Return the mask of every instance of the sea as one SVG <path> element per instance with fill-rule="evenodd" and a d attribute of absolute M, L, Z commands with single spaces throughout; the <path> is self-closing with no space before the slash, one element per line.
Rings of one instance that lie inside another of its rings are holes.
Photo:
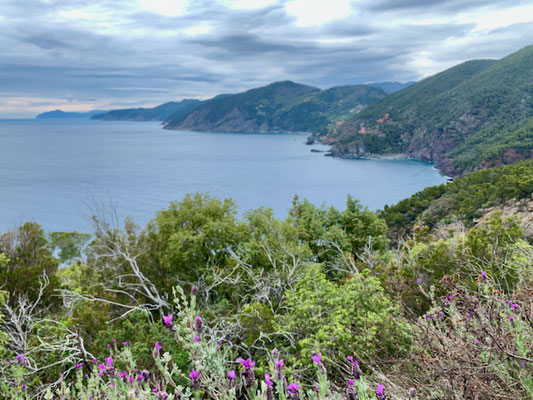
<path fill-rule="evenodd" d="M 142 226 L 173 201 L 180 201 L 186 194 L 198 192 L 207 193 L 220 199 L 231 198 L 237 202 L 239 216 L 244 217 L 247 210 L 263 207 L 271 208 L 276 217 L 286 217 L 294 196 L 307 199 L 314 204 L 344 209 L 348 194 L 355 197 L 371 210 L 377 210 L 396 203 L 429 186 L 445 183 L 447 179 L 439 174 L 432 164 L 408 159 L 342 159 L 323 156 L 329 147 L 324 145 L 306 145 L 306 136 L 295 134 L 259 134 L 195 132 L 166 130 L 157 122 L 98 121 L 79 119 L 0 120 L 0 234 L 27 221 L 37 222 L 47 231 L 65 231 L 92 232 L 92 215 L 100 214 L 119 223 L 129 216 Z"/>

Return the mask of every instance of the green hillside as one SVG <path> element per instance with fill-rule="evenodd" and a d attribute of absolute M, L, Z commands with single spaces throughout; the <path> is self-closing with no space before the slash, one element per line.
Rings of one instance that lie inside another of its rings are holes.
<path fill-rule="evenodd" d="M 467 140 L 476 140 L 481 144 L 483 137 L 491 136 L 491 143 L 495 146 L 512 144 L 505 138 L 514 137 L 511 126 L 533 115 L 533 76 L 532 72 L 533 58 L 533 45 L 498 61 L 490 60 L 469 61 L 426 79 L 393 94 L 367 108 L 330 135 L 338 141 L 332 152 L 336 156 L 354 157 L 372 154 L 405 153 L 416 159 L 437 162 L 437 166 L 450 174 L 459 174 L 481 168 L 492 160 L 487 159 L 460 157 L 466 150 Z M 493 151 L 486 145 L 483 149 L 487 155 Z M 519 151 L 526 154 L 529 149 L 522 146 Z M 497 151 L 501 155 L 510 147 Z M 525 127 L 517 125 L 518 130 Z M 474 134 L 477 139 L 470 139 Z"/>
<path fill-rule="evenodd" d="M 200 101 L 195 99 L 186 99 L 179 102 L 168 102 L 153 108 L 139 108 L 116 110 L 101 114 L 92 116 L 91 119 L 106 120 L 118 120 L 141 121 L 164 121 L 173 114 L 182 111 L 191 112 L 196 106 L 200 104 Z"/>
<path fill-rule="evenodd" d="M 474 218 L 481 217 L 478 210 L 501 204 L 511 199 L 518 200 L 531 197 L 533 193 L 533 159 L 495 168 L 489 168 L 466 175 L 447 184 L 427 188 L 393 206 L 386 206 L 380 214 L 386 221 L 391 230 L 401 235 L 410 232 L 415 224 L 422 224 L 432 227 L 442 221 L 447 223 L 458 218 L 470 226 Z"/>
<path fill-rule="evenodd" d="M 328 124 L 345 118 L 356 113 L 368 105 L 386 96 L 386 92 L 379 88 L 363 85 L 337 87 L 322 91 L 313 87 L 287 81 L 274 83 L 264 87 L 253 89 L 243 93 L 232 95 L 219 96 L 203 103 L 191 113 L 176 114 L 169 118 L 166 127 L 170 129 L 177 129 L 207 131 L 252 132 L 309 132 L 325 130 Z"/>

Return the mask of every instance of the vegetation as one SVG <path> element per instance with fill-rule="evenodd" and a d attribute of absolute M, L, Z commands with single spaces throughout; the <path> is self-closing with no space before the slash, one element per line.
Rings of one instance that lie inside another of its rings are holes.
<path fill-rule="evenodd" d="M 506 152 L 516 150 L 520 155 L 517 159 L 530 158 L 533 133 L 530 122 L 524 121 L 533 115 L 533 110 L 530 100 L 533 90 L 533 84 L 530 78 L 530 66 L 533 61 L 533 46 L 529 46 L 498 61 L 492 60 L 469 61 L 416 83 L 371 105 L 330 135 L 339 141 L 332 154 L 344 156 L 357 156 L 369 154 L 406 153 L 417 159 L 438 162 L 438 166 L 450 174 L 460 174 L 484 167 L 484 163 L 511 163 L 501 159 Z M 478 152 L 472 155 L 472 144 Z"/>
<path fill-rule="evenodd" d="M 205 101 L 197 108 L 188 113 L 175 114 L 168 119 L 166 127 L 172 129 L 181 129 L 215 131 L 244 132 L 309 132 L 325 130 L 329 124 L 345 119 L 359 111 L 367 105 L 379 100 L 387 95 L 381 88 L 364 85 L 336 87 L 324 90 L 287 81 L 274 83 L 267 86 L 232 95 L 217 96 L 213 99 Z"/>
<path fill-rule="evenodd" d="M 457 179 L 445 185 L 429 187 L 392 206 L 385 206 L 380 215 L 387 223 L 396 236 L 411 232 L 416 224 L 422 224 L 432 228 L 440 222 L 450 222 L 460 220 L 471 226 L 474 219 L 481 216 L 480 209 L 502 204 L 511 199 L 519 200 L 531 197 L 533 193 L 533 161 L 529 160 L 497 168 L 481 170 Z"/>
<path fill-rule="evenodd" d="M 164 209 L 144 228 L 127 219 L 119 229 L 99 214 L 92 237 L 79 233 L 45 232 L 33 222 L 0 236 L 0 276 L 2 280 L 0 324 L 0 391 L 5 399 L 95 399 L 228 399 L 239 398 L 262 399 L 433 399 L 466 398 L 490 399 L 529 398 L 533 395 L 533 301 L 533 248 L 516 221 L 494 214 L 483 223 L 441 238 L 432 232 L 428 213 L 443 207 L 468 222 L 481 206 L 532 195 L 532 161 L 474 173 L 444 186 L 430 188 L 376 215 L 349 196 L 345 210 L 315 206 L 296 197 L 285 220 L 274 218 L 270 209 L 251 210 L 238 219 L 234 202 L 194 193 Z M 392 243 L 387 239 L 400 225 L 411 226 L 419 226 Z M 408 218 L 398 220 L 409 209 Z"/>
<path fill-rule="evenodd" d="M 104 113 L 100 113 L 91 117 L 91 119 L 104 120 L 119 120 L 142 121 L 165 121 L 172 115 L 176 113 L 190 112 L 200 105 L 201 101 L 194 99 L 186 99 L 179 102 L 168 102 L 152 108 L 139 108 L 115 110 Z"/>

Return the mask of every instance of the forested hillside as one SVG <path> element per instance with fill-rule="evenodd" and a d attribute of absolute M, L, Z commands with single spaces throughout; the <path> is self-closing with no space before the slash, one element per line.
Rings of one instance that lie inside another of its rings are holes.
<path fill-rule="evenodd" d="M 179 102 L 168 102 L 153 108 L 139 108 L 115 110 L 106 113 L 102 113 L 92 116 L 91 119 L 104 120 L 118 120 L 141 121 L 165 121 L 173 114 L 179 112 L 190 112 L 201 103 L 200 101 L 195 99 L 186 99 Z"/>
<path fill-rule="evenodd" d="M 533 191 L 533 160 L 477 172 L 448 184 L 428 189 L 377 214 L 348 197 L 345 210 L 316 206 L 295 197 L 286 219 L 274 218 L 270 209 L 249 210 L 239 219 L 234 202 L 196 193 L 169 205 L 144 228 L 127 219 L 119 228 L 113 216 L 99 211 L 92 235 L 46 231 L 31 221 L 0 236 L 0 304 L 0 391 L 5 399 L 52 398 L 219 399 L 249 398 L 264 399 L 333 399 L 347 396 L 352 399 L 463 399 L 524 399 L 533 397 L 533 346 L 532 303 L 533 248 L 516 221 L 495 215 L 465 231 L 452 231 L 446 239 L 435 235 L 429 228 L 451 215 L 471 222 L 481 207 L 530 196 Z M 399 234 L 399 227 L 413 227 L 416 223 L 420 228 L 391 242 L 391 233 Z"/>
<path fill-rule="evenodd" d="M 527 119 L 533 116 L 533 77 L 532 73 L 533 57 L 533 45 L 499 60 L 488 60 L 470 61 L 423 80 L 389 96 L 367 108 L 330 135 L 329 139 L 337 142 L 332 151 L 333 155 L 344 157 L 368 156 L 374 154 L 403 153 L 416 159 L 437 162 L 437 167 L 452 175 L 480 169 L 488 165 L 500 165 L 531 157 L 531 144 L 533 133 Z M 476 154 L 468 154 L 474 143 Z"/>
<path fill-rule="evenodd" d="M 368 105 L 385 97 L 386 93 L 382 89 L 364 85 L 337 87 L 322 91 L 316 88 L 287 81 L 274 83 L 264 87 L 233 95 L 220 96 L 204 102 L 192 112 L 186 114 L 174 115 L 167 120 L 166 128 L 173 129 L 230 132 L 305 132 L 324 131 L 331 124 L 355 114 Z"/>

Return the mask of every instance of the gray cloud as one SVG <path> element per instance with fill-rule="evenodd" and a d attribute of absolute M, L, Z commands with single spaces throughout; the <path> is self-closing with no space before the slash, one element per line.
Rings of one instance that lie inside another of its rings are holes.
<path fill-rule="evenodd" d="M 451 16 L 481 7 L 496 9 L 506 7 L 508 1 L 444 0 L 440 2 L 421 0 L 377 0 L 353 3 L 354 14 L 317 26 L 299 26 L 296 17 L 285 12 L 284 1 L 258 9 L 232 9 L 215 1 L 195 0 L 184 15 L 171 17 L 132 7 L 129 0 L 94 0 L 19 1 L 0 0 L 0 113 L 10 114 L 1 107 L 16 98 L 27 99 L 29 117 L 37 107 L 45 107 L 49 98 L 50 109 L 63 101 L 88 107 L 148 105 L 189 97 L 205 98 L 221 93 L 231 93 L 279 80 L 289 79 L 323 88 L 338 85 L 389 80 L 414 80 L 467 59 L 501 57 L 527 44 L 532 27 L 531 23 L 521 23 L 485 32 L 476 31 L 473 22 L 457 22 L 457 18 L 438 24 L 416 24 L 420 18 Z M 83 13 L 86 6 L 96 7 L 86 18 Z"/>

